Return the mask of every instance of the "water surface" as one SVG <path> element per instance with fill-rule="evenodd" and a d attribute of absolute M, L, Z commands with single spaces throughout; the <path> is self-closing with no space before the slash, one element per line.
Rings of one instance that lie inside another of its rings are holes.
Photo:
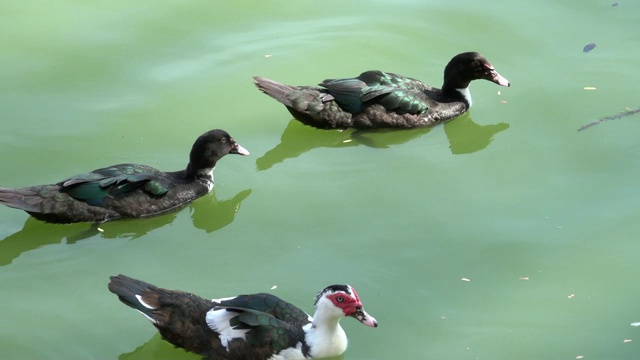
<path fill-rule="evenodd" d="M 55 182 L 70 175 L 121 162 L 144 163 L 168 170 L 184 168 L 192 141 L 206 130 L 222 127 L 253 154 L 249 157 L 226 157 L 216 166 L 216 190 L 180 211 L 155 218 L 105 223 L 101 232 L 87 224 L 49 225 L 29 218 L 24 212 L 0 207 L 0 307 L 4 309 L 0 329 L 0 347 L 8 359 L 198 359 L 163 342 L 149 323 L 107 291 L 108 276 L 120 273 L 212 298 L 268 290 L 312 312 L 313 295 L 329 283 L 348 283 L 356 287 L 368 311 L 380 321 L 379 329 L 367 328 L 350 319 L 342 320 L 351 344 L 343 359 L 576 359 L 638 359 L 639 329 L 629 325 L 640 320 L 637 256 L 640 252 L 637 186 L 640 169 L 639 115 L 608 121 L 577 133 L 579 126 L 638 106 L 640 5 L 634 2 L 580 1 L 372 1 L 368 2 L 254 1 L 219 2 L 167 1 L 30 2 L 7 0 L 0 4 L 3 54 L 0 58 L 1 185 L 14 187 Z M 317 130 L 293 121 L 285 108 L 252 87 L 251 76 L 260 75 L 293 84 L 314 84 L 326 78 L 353 76 L 373 68 L 407 75 L 440 85 L 444 65 L 454 54 L 471 50 L 482 52 L 513 85 L 505 89 L 485 81 L 472 83 L 473 109 L 449 124 L 429 129 L 366 132 Z M 581 50 L 592 41 L 598 46 L 587 54 Z"/>

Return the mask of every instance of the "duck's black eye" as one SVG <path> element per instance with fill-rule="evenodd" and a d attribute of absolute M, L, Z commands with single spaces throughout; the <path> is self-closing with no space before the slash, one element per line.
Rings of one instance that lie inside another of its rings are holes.
<path fill-rule="evenodd" d="M 222 137 L 224 138 L 221 139 L 221 143 L 226 143 L 227 142 L 227 138 Z"/>
<path fill-rule="evenodd" d="M 339 296 L 336 298 L 338 302 L 343 302 L 344 300 L 345 299 L 341 296 Z"/>
<path fill-rule="evenodd" d="M 471 65 L 471 66 L 475 68 L 475 67 L 479 67 L 480 65 L 478 61 L 476 60 L 472 62 Z"/>

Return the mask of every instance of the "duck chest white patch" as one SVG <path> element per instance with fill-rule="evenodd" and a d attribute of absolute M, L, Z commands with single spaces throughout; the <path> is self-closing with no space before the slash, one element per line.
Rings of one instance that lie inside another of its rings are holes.
<path fill-rule="evenodd" d="M 456 90 L 465 98 L 469 105 L 470 108 L 472 104 L 472 100 L 470 92 L 468 87 L 464 88 L 457 88 Z"/>
<path fill-rule="evenodd" d="M 214 176 L 213 174 L 215 167 L 214 168 L 206 169 L 202 169 L 197 172 L 198 175 L 202 178 L 207 180 L 206 185 L 209 193 L 213 190 L 214 186 Z"/>
<path fill-rule="evenodd" d="M 235 338 L 239 338 L 246 340 L 245 336 L 249 329 L 234 329 L 230 323 L 230 319 L 238 315 L 236 312 L 228 311 L 225 309 L 212 309 L 206 313 L 206 323 L 210 328 L 218 333 L 222 344 L 229 351 L 229 342 Z"/>

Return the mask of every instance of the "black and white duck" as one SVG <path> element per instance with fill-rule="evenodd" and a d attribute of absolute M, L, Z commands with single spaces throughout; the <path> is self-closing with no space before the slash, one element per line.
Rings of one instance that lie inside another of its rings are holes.
<path fill-rule="evenodd" d="M 327 287 L 317 294 L 315 301 L 315 313 L 313 318 L 297 307 L 271 294 L 263 293 L 208 300 L 187 292 L 163 289 L 142 281 L 120 275 L 112 277 L 108 287 L 121 301 L 139 312 L 152 322 L 165 340 L 178 347 L 217 360 L 289 360 L 331 357 L 344 353 L 347 347 L 347 337 L 339 322 L 342 317 L 352 317 L 368 326 L 377 327 L 377 321 L 365 311 L 359 297 L 354 288 L 348 285 L 333 285 Z"/>
<path fill-rule="evenodd" d="M 206 194 L 212 190 L 214 185 L 213 170 L 218 160 L 228 154 L 250 155 L 248 151 L 237 143 L 225 130 L 210 130 L 197 138 L 191 150 L 189 162 L 185 170 L 170 172 L 164 172 L 150 166 L 137 164 L 120 164 L 98 169 L 71 177 L 55 184 L 33 186 L 21 188 L 0 188 L 0 204 L 23 210 L 38 219 L 49 222 L 59 223 L 89 222 L 98 223 L 123 218 L 141 218 L 160 214 L 181 207 Z"/>
<path fill-rule="evenodd" d="M 431 126 L 451 120 L 466 112 L 472 104 L 469 85 L 472 80 L 485 79 L 502 86 L 510 86 L 509 81 L 498 73 L 485 57 L 476 52 L 466 52 L 454 56 L 444 69 L 444 83 L 440 89 L 412 78 L 376 70 L 365 72 L 354 78 L 324 80 L 318 86 L 291 86 L 258 76 L 254 76 L 254 82 L 258 89 L 285 105 L 293 117 L 308 125 L 323 129 L 342 128 L 407 128 Z"/>

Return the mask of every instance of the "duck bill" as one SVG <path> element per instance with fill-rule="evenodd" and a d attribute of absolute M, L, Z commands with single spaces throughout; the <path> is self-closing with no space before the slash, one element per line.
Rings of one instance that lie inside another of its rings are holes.
<path fill-rule="evenodd" d="M 485 79 L 493 82 L 501 86 L 505 86 L 507 87 L 511 86 L 509 81 L 494 70 L 493 69 L 486 75 Z"/>
<path fill-rule="evenodd" d="M 245 156 L 250 155 L 250 152 L 246 149 L 237 143 L 234 143 L 234 144 L 230 152 L 228 153 L 233 154 L 237 154 Z"/>
<path fill-rule="evenodd" d="M 353 317 L 359 321 L 363 324 L 371 327 L 375 327 L 379 326 L 375 318 L 369 315 L 362 307 L 358 307 L 355 312 L 349 316 Z"/>

